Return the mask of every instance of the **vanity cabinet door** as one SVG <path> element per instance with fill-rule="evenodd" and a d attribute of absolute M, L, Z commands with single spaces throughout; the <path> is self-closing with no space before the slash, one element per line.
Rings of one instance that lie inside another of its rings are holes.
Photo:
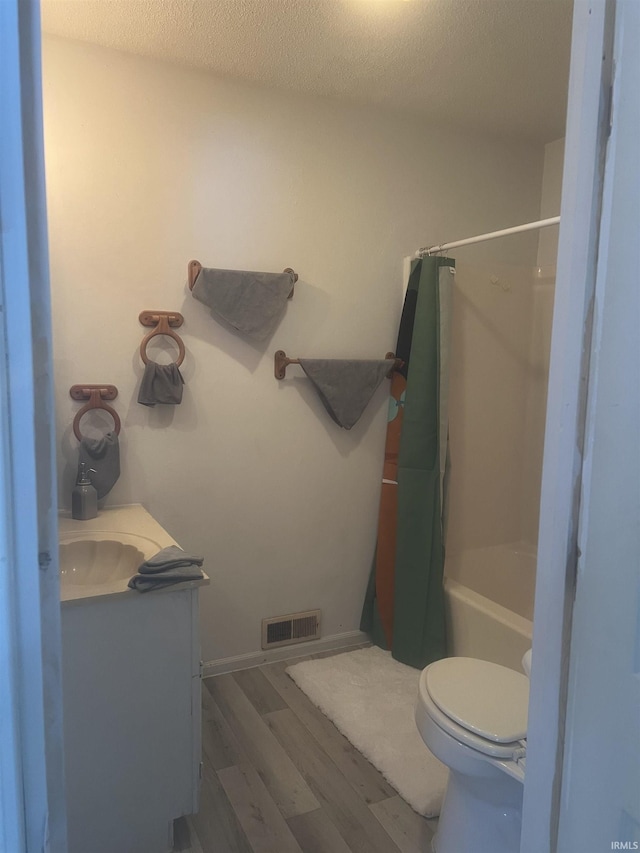
<path fill-rule="evenodd" d="M 63 692 L 69 853 L 157 853 L 168 849 L 169 825 L 174 818 L 192 812 L 197 799 L 195 760 L 199 762 L 200 722 L 199 666 L 196 679 L 193 672 L 194 638 L 198 631 L 192 617 L 197 606 L 197 590 L 185 589 L 116 596 L 62 608 L 63 655 Z"/>

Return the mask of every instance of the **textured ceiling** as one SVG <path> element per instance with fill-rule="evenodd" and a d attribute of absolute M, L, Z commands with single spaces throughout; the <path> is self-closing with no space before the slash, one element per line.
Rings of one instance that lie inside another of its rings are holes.
<path fill-rule="evenodd" d="M 301 92 L 331 96 L 425 114 L 455 125 L 546 142 L 563 135 L 571 28 L 571 0 L 41 0 L 44 31 L 147 56 L 197 66 L 225 76 Z"/>

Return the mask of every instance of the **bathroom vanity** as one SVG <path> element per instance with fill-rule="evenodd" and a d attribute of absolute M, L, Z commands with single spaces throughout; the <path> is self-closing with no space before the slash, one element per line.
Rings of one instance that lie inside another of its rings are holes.
<path fill-rule="evenodd" d="M 173 819 L 198 810 L 201 750 L 201 670 L 198 633 L 198 589 L 210 581 L 206 578 L 144 593 L 128 589 L 127 584 L 141 562 L 165 547 L 177 544 L 141 505 L 99 511 L 98 517 L 86 522 L 61 516 L 59 528 L 61 581 L 65 766 L 69 853 L 160 853 L 171 850 Z"/>

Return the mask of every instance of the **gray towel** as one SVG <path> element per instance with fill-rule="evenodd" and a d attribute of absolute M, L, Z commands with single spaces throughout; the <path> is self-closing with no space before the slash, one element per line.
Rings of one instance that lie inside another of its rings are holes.
<path fill-rule="evenodd" d="M 184 380 L 176 363 L 164 365 L 153 362 L 147 362 L 138 394 L 138 403 L 151 407 L 157 404 L 171 404 L 176 405 L 181 403 L 182 399 Z"/>
<path fill-rule="evenodd" d="M 120 458 L 118 437 L 115 432 L 108 432 L 100 439 L 81 438 L 79 454 L 79 463 L 85 462 L 92 484 L 97 492 L 98 499 L 105 497 L 115 484 L 120 475 Z"/>
<path fill-rule="evenodd" d="M 383 379 L 388 376 L 394 364 L 394 359 L 378 360 L 338 360 L 300 359 L 301 366 L 314 385 L 325 407 L 332 418 L 338 425 L 346 429 L 351 429 L 358 420 Z"/>
<path fill-rule="evenodd" d="M 269 337 L 276 327 L 285 311 L 287 301 L 294 284 L 294 275 L 290 273 L 270 273 L 202 268 L 196 280 L 192 292 L 193 296 L 207 306 L 219 317 L 239 332 L 255 340 L 263 340 Z"/>
<path fill-rule="evenodd" d="M 140 592 L 146 592 L 155 589 L 160 589 L 180 583 L 193 580 L 198 580 L 203 578 L 203 572 L 195 566 L 191 565 L 168 570 L 159 574 L 153 575 L 137 574 L 130 579 L 127 586 Z"/>
<path fill-rule="evenodd" d="M 199 556 L 188 554 L 178 546 L 174 545 L 163 549 L 151 558 L 142 563 L 137 571 L 142 574 L 156 574 L 171 569 L 194 565 L 198 566 L 202 566 L 205 558 Z"/>
<path fill-rule="evenodd" d="M 188 554 L 177 546 L 170 546 L 163 549 L 153 557 L 141 564 L 136 575 L 131 578 L 128 584 L 129 588 L 142 592 L 163 588 L 187 581 L 202 579 L 204 574 L 200 568 L 204 561 L 203 557 Z"/>

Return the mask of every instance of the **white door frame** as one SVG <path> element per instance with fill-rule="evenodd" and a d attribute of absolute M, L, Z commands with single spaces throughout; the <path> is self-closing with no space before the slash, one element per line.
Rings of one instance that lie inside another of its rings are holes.
<path fill-rule="evenodd" d="M 60 614 L 58 573 L 51 331 L 44 176 L 40 60 L 40 10 L 34 0 L 1 0 L 0 5 L 0 260 L 0 853 L 63 853 L 66 849 L 62 731 L 62 697 L 60 652 Z"/>
<path fill-rule="evenodd" d="M 537 567 L 526 777 L 524 795 L 521 853 L 556 853 L 562 775 L 571 626 L 578 558 L 578 527 L 593 307 L 605 157 L 611 102 L 614 0 L 575 0 L 559 241 L 542 480 Z"/>
<path fill-rule="evenodd" d="M 558 851 L 636 849 L 640 847 L 640 298 L 640 151 L 637 138 L 640 127 L 640 2 L 624 0 L 616 5 L 611 135 L 608 140 L 599 239 L 581 501 L 577 586 L 573 613 Z"/>
<path fill-rule="evenodd" d="M 63 789 L 59 615 L 50 323 L 42 145 L 39 10 L 36 0 L 1 0 L 0 5 L 0 101 L 4 113 L 0 125 L 0 404 L 0 846 L 0 853 L 48 850 L 63 853 L 66 848 Z M 594 280 L 610 75 L 609 41 L 614 0 L 576 0 L 575 6 L 562 211 L 543 476 L 529 735 L 521 853 L 553 853 L 556 841 L 561 778 L 569 636 L 575 581 L 577 524 L 590 328 L 590 308 Z"/>

